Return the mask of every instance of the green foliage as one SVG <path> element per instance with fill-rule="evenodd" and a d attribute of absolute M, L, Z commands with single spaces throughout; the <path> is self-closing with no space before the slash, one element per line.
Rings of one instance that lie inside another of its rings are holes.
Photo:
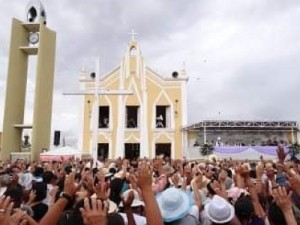
<path fill-rule="evenodd" d="M 212 154 L 214 149 L 213 145 L 209 144 L 205 144 L 200 148 L 200 152 L 203 156 L 207 156 Z"/>
<path fill-rule="evenodd" d="M 300 145 L 297 143 L 295 143 L 290 146 L 289 147 L 290 151 L 288 152 L 292 155 L 296 155 L 300 153 Z"/>

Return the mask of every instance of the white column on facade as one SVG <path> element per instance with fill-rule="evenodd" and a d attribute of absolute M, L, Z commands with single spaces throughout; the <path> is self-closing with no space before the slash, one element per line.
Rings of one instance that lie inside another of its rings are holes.
<path fill-rule="evenodd" d="M 98 133 L 99 115 L 99 106 L 100 108 L 99 99 L 99 94 L 100 76 L 100 62 L 99 58 L 97 58 L 95 64 L 95 72 L 96 74 L 94 83 L 95 85 L 94 86 L 95 92 L 94 90 L 95 96 L 95 100 L 93 110 L 93 125 L 92 144 L 92 149 L 91 153 L 92 157 L 94 160 L 94 162 L 96 162 L 98 158 Z"/>
<path fill-rule="evenodd" d="M 291 128 L 292 140 L 292 144 L 296 143 L 295 142 L 294 132 L 293 128 Z"/>
<path fill-rule="evenodd" d="M 78 108 L 79 114 L 79 130 L 77 147 L 80 151 L 85 152 L 86 150 L 83 145 L 84 128 L 84 124 L 86 115 L 84 114 L 85 106 L 85 96 L 81 96 L 79 100 L 79 110 Z M 82 67 L 80 74 L 80 79 L 84 79 L 83 80 L 87 79 L 86 74 L 87 76 L 85 67 Z M 85 90 L 85 81 L 84 83 L 80 83 L 80 90 Z"/>
<path fill-rule="evenodd" d="M 78 140 L 77 147 L 81 152 L 83 152 L 86 150 L 82 148 L 84 147 L 83 144 L 84 127 L 85 116 L 87 116 L 84 114 L 85 106 L 85 98 L 84 96 L 80 96 L 79 102 L 80 102 L 78 106 L 80 107 L 78 108 L 79 114 L 79 136 Z"/>
<path fill-rule="evenodd" d="M 124 111 L 125 111 L 124 108 L 125 108 L 124 103 L 124 96 L 118 96 L 118 105 L 117 110 L 118 114 L 117 125 L 117 130 L 116 149 L 116 153 L 115 157 L 124 157 L 124 135 L 125 129 L 124 124 L 125 126 L 124 119 L 125 118 Z"/>
<path fill-rule="evenodd" d="M 182 125 L 183 127 L 187 126 L 187 80 L 183 80 L 181 84 L 181 89 L 182 113 L 181 112 L 182 118 Z M 187 131 L 180 131 L 183 132 L 182 139 L 182 155 L 183 157 L 186 153 L 184 152 L 188 151 L 188 142 Z M 184 63 L 182 72 L 183 78 L 185 78 L 187 79 L 185 67 L 185 63 Z"/>
<path fill-rule="evenodd" d="M 144 64 L 141 58 L 138 59 L 141 60 L 140 70 L 141 69 L 140 73 L 141 80 L 142 94 L 141 113 L 141 123 L 140 140 L 141 150 L 140 154 L 141 158 L 144 157 L 145 157 L 149 158 L 150 154 L 148 153 L 150 152 L 149 145 L 148 124 L 149 126 L 148 115 L 148 99 L 146 83 L 146 69 Z"/>
<path fill-rule="evenodd" d="M 117 126 L 117 134 L 115 146 L 116 149 L 114 158 L 119 157 L 124 157 L 125 153 L 124 152 L 125 139 L 124 141 L 125 133 L 125 125 L 124 121 L 125 115 L 124 96 L 119 95 L 121 96 L 118 96 L 118 104 L 116 108 L 115 106 L 115 110 L 118 112 L 117 117 L 117 122 L 116 120 Z M 122 61 L 121 63 L 120 72 L 120 78 L 119 89 L 124 89 L 125 87 L 125 80 L 128 72 L 128 56 L 126 55 Z"/>
<path fill-rule="evenodd" d="M 140 156 L 143 157 L 149 157 L 149 150 L 150 152 L 149 145 L 148 126 L 148 101 L 147 90 L 143 88 L 143 92 L 141 110 L 142 115 L 141 118 L 141 139 L 140 137 L 141 143 L 141 149 Z"/>

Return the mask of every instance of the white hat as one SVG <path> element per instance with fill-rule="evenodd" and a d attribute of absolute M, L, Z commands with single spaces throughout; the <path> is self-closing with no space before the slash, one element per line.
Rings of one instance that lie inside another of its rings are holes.
<path fill-rule="evenodd" d="M 118 171 L 118 172 L 114 174 L 114 178 L 123 178 L 128 176 L 128 174 L 126 171 L 125 175 L 123 170 L 122 170 Z"/>
<path fill-rule="evenodd" d="M 173 176 L 178 176 L 178 186 L 182 186 L 183 182 L 183 178 L 178 174 L 174 174 Z M 170 184 L 173 185 L 174 185 L 172 178 L 173 177 L 169 177 L 169 179 L 168 179 Z"/>
<path fill-rule="evenodd" d="M 101 171 L 103 173 L 105 177 L 111 177 L 113 174 L 109 172 L 109 169 L 104 167 L 100 169 L 100 173 Z"/>
<path fill-rule="evenodd" d="M 228 202 L 223 198 L 217 195 L 215 195 L 209 203 L 205 205 L 205 211 L 208 217 L 212 222 L 219 223 L 224 223 L 228 222 L 232 220 L 235 214 L 234 207 Z"/>
<path fill-rule="evenodd" d="M 175 169 L 171 166 L 167 164 L 162 167 L 163 172 L 167 175 L 173 174 L 175 171 Z"/>
<path fill-rule="evenodd" d="M 157 195 L 156 199 L 162 215 L 164 221 L 166 222 L 170 222 L 181 219 L 182 218 L 187 215 L 191 207 L 189 199 L 189 197 L 186 192 L 183 191 L 179 189 L 175 188 L 171 187 L 173 188 L 169 188 Z"/>
<path fill-rule="evenodd" d="M 108 199 L 108 205 L 109 207 L 108 212 L 109 214 L 118 212 L 118 208 L 116 204 L 117 203 L 115 203 L 112 201 Z M 90 197 L 93 198 L 97 198 L 96 194 L 94 194 Z"/>
<path fill-rule="evenodd" d="M 144 206 L 145 205 L 143 201 L 140 200 L 139 195 L 137 191 L 133 189 L 129 189 L 122 194 L 122 195 L 126 200 L 128 197 L 130 192 L 133 191 L 134 195 L 134 198 L 132 203 L 131 206 L 132 207 Z M 123 202 L 122 202 L 118 205 L 121 207 L 123 207 Z"/>
<path fill-rule="evenodd" d="M 33 187 L 32 186 L 33 177 L 31 173 L 23 173 L 19 178 L 18 183 L 26 189 L 24 190 L 29 190 Z"/>
<path fill-rule="evenodd" d="M 115 202 L 114 202 L 110 200 L 108 200 L 109 204 L 109 208 L 108 212 L 109 214 L 118 212 L 118 208 Z"/>
<path fill-rule="evenodd" d="M 212 163 L 215 161 L 213 160 L 218 161 L 218 159 L 217 155 L 214 154 L 210 154 L 208 157 L 208 161 Z"/>
<path fill-rule="evenodd" d="M 234 201 L 232 202 L 236 202 L 239 197 L 244 193 L 244 194 L 248 194 L 248 192 L 244 189 L 237 187 L 233 187 L 228 190 L 227 191 L 229 199 L 230 198 Z"/>

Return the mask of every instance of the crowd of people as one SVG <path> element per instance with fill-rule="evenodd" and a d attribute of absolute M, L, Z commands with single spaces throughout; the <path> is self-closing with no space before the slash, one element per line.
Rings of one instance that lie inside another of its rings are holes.
<path fill-rule="evenodd" d="M 28 163 L 22 160 L 0 162 L 0 225 L 100 225 L 121 225 L 125 224 L 132 225 L 240 225 L 293 225 L 300 224 L 300 164 L 287 160 L 283 147 L 278 147 L 278 161 L 270 162 L 261 158 L 254 162 L 242 161 L 235 161 L 231 159 L 189 161 L 185 159 L 173 160 L 167 157 L 157 157 L 153 159 L 138 159 L 133 162 L 119 158 L 113 161 L 97 162 L 90 160 L 72 160 L 61 162 L 36 162 Z"/>

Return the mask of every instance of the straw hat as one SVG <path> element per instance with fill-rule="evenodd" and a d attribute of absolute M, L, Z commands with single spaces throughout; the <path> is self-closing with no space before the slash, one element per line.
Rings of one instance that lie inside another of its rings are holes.
<path fill-rule="evenodd" d="M 166 175 L 173 174 L 175 170 L 174 169 L 173 167 L 167 164 L 162 167 L 163 171 Z"/>

